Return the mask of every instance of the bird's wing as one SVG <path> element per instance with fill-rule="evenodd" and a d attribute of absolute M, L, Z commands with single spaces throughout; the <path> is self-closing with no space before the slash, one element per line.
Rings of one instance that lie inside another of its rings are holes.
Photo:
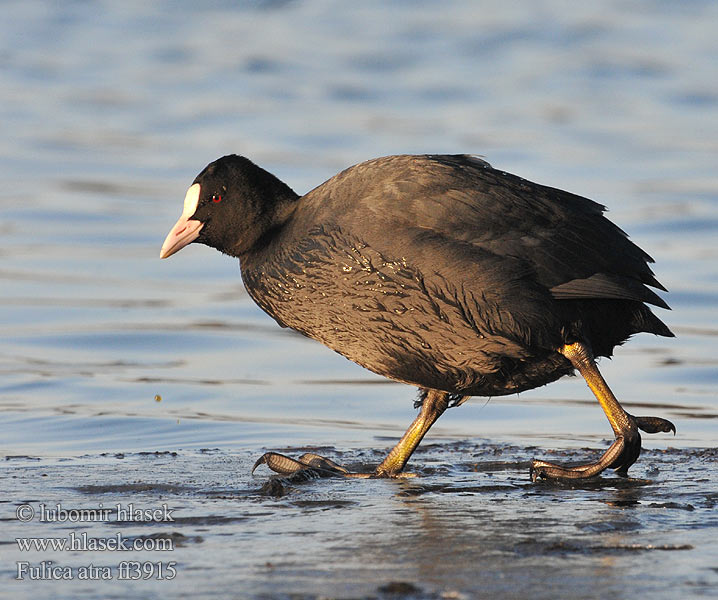
<path fill-rule="evenodd" d="M 635 300 L 668 308 L 665 302 L 647 286 L 665 290 L 655 278 L 648 264 L 654 260 L 626 237 L 626 233 L 603 216 L 604 207 L 588 199 L 560 190 L 540 185 L 494 169 L 479 159 L 461 155 L 453 156 L 391 157 L 368 162 L 349 169 L 317 190 L 329 198 L 339 182 L 344 188 L 336 225 L 351 229 L 359 223 L 368 243 L 383 254 L 404 257 L 425 272 L 448 270 L 462 281 L 462 276 L 481 277 L 483 284 L 500 286 L 502 280 L 517 276 L 524 287 L 529 280 L 547 290 L 556 299 L 610 298 Z M 451 264 L 432 265 L 435 261 Z"/>

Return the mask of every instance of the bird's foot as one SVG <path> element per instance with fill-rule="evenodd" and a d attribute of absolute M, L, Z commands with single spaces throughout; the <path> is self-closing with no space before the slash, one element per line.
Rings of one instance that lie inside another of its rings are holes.
<path fill-rule="evenodd" d="M 371 474 L 352 473 L 342 466 L 329 459 L 313 453 L 306 453 L 296 459 L 274 452 L 267 452 L 256 461 L 252 469 L 252 474 L 259 465 L 266 464 L 273 472 L 283 475 L 292 476 L 300 473 L 316 477 L 369 477 Z"/>
<path fill-rule="evenodd" d="M 265 464 L 274 472 L 285 476 L 305 475 L 309 477 L 334 477 L 357 478 L 394 477 L 412 477 L 413 474 L 402 473 L 390 474 L 376 470 L 371 473 L 363 473 L 353 472 L 325 457 L 312 453 L 306 453 L 296 459 L 274 452 L 267 452 L 257 460 L 252 469 L 252 474 L 258 466 Z"/>
<path fill-rule="evenodd" d="M 619 476 L 628 477 L 628 468 L 635 463 L 641 453 L 641 437 L 638 429 L 647 433 L 670 432 L 676 433 L 676 427 L 668 420 L 656 417 L 636 417 L 629 415 L 631 427 L 618 434 L 614 442 L 598 461 L 582 465 L 571 467 L 563 466 L 539 460 L 532 461 L 530 472 L 531 480 L 535 482 L 539 479 L 584 479 L 596 476 L 608 468 L 614 469 Z"/>
<path fill-rule="evenodd" d="M 675 424 L 665 419 L 657 417 L 633 417 L 638 428 L 647 433 L 672 432 L 675 436 L 676 432 Z"/>

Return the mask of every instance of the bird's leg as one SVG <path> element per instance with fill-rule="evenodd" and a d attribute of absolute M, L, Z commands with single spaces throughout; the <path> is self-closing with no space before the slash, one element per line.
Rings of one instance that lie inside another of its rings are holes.
<path fill-rule="evenodd" d="M 534 459 L 531 468 L 531 477 L 534 482 L 540 478 L 589 478 L 597 475 L 608 468 L 614 468 L 619 475 L 627 477 L 628 468 L 637 460 L 641 450 L 641 437 L 638 429 L 651 433 L 675 431 L 675 426 L 667 420 L 656 417 L 634 417 L 623 409 L 603 378 L 598 369 L 591 351 L 587 345 L 579 342 L 563 346 L 558 351 L 567 358 L 583 377 L 601 405 L 613 429 L 616 439 L 599 460 L 593 463 L 572 467 L 565 467 Z"/>
<path fill-rule="evenodd" d="M 435 390 L 428 390 L 422 402 L 420 412 L 400 440 L 376 469 L 374 475 L 380 477 L 394 477 L 401 472 L 412 454 L 432 425 L 448 408 L 451 396 L 447 393 Z"/>
<path fill-rule="evenodd" d="M 313 474 L 317 476 L 340 476 L 357 478 L 380 477 L 398 477 L 412 454 L 434 422 L 440 417 L 452 401 L 458 405 L 464 399 L 455 397 L 448 393 L 434 390 L 427 390 L 421 404 L 421 411 L 401 439 L 372 474 L 368 473 L 353 473 L 330 460 L 312 453 L 307 453 L 296 459 L 272 452 L 265 453 L 255 464 L 252 470 L 256 469 L 260 464 L 265 464 L 275 472 L 285 475 L 293 475 L 304 472 Z"/>

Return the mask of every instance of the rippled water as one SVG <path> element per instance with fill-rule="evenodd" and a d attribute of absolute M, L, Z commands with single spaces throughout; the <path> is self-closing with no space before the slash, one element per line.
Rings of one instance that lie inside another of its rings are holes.
<path fill-rule="evenodd" d="M 0 372 L 0 449 L 5 456 L 35 456 L 54 479 L 66 473 L 68 489 L 78 487 L 76 470 L 62 471 L 62 460 L 103 465 L 99 485 L 112 486 L 126 476 L 100 453 L 188 452 L 182 467 L 193 479 L 206 467 L 202 447 L 226 453 L 226 469 L 246 468 L 261 450 L 319 444 L 344 452 L 388 448 L 414 417 L 411 388 L 383 381 L 315 343 L 277 327 L 244 293 L 236 262 L 204 247 L 191 247 L 166 262 L 157 258 L 162 240 L 179 213 L 186 188 L 204 164 L 230 151 L 245 154 L 304 193 L 342 168 L 367 158 L 391 153 L 460 152 L 480 154 L 498 168 L 590 197 L 610 207 L 610 216 L 656 259 L 655 269 L 673 311 L 659 311 L 678 338 L 637 337 L 601 366 L 605 377 L 630 410 L 664 416 L 677 423 L 678 436 L 644 436 L 644 448 L 713 448 L 718 414 L 718 174 L 718 5 L 710 1 L 579 4 L 482 2 L 215 2 L 203 4 L 179 1 L 147 3 L 5 2 L 0 47 L 0 208 Z M 426 441 L 446 444 L 445 462 L 464 460 L 452 443 L 476 444 L 483 440 L 535 449 L 518 452 L 517 461 L 558 448 L 600 447 L 611 431 L 582 381 L 569 379 L 516 397 L 474 401 L 443 416 Z M 686 560 L 709 584 L 716 581 L 716 557 Z M 265 476 L 227 480 L 234 491 L 261 486 Z M 252 587 L 252 594 L 291 592 L 292 573 L 283 573 L 288 587 Z M 26 498 L 44 498 L 39 481 L 24 475 Z M 450 485 L 456 474 L 426 473 L 427 484 Z M 318 584 L 302 586 L 302 594 L 340 593 Z M 37 598 L 38 584 L 21 582 L 17 591 Z M 382 502 L 365 507 L 358 514 L 386 514 Z M 344 483 L 330 493 L 337 499 L 355 494 Z M 474 589 L 446 586 L 438 575 L 426 589 Z M 7 462 L 0 477 L 18 477 L 14 461 Z M 357 584 L 351 593 L 366 594 L 376 589 Z M 207 534 L 213 548 L 223 549 L 222 540 Z M 640 527 L 659 527 L 647 516 Z M 271 548 L 257 553 L 268 563 Z M 257 540 L 276 539 L 260 530 Z M 633 468 L 642 477 L 649 465 Z M 8 497 L 11 508 L 23 496 Z M 383 502 L 394 502 L 384 487 Z"/>

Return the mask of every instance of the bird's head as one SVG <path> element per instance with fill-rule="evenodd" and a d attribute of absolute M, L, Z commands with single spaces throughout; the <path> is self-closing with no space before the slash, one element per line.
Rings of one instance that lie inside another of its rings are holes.
<path fill-rule="evenodd" d="M 236 155 L 229 155 L 212 162 L 200 172 L 186 193 L 182 214 L 165 239 L 160 254 L 160 258 L 167 258 L 192 242 L 198 242 L 217 249 L 226 254 L 237 256 L 250 249 L 269 230 L 285 221 L 291 213 L 291 206 L 298 197 L 287 185 L 246 158 Z"/>

